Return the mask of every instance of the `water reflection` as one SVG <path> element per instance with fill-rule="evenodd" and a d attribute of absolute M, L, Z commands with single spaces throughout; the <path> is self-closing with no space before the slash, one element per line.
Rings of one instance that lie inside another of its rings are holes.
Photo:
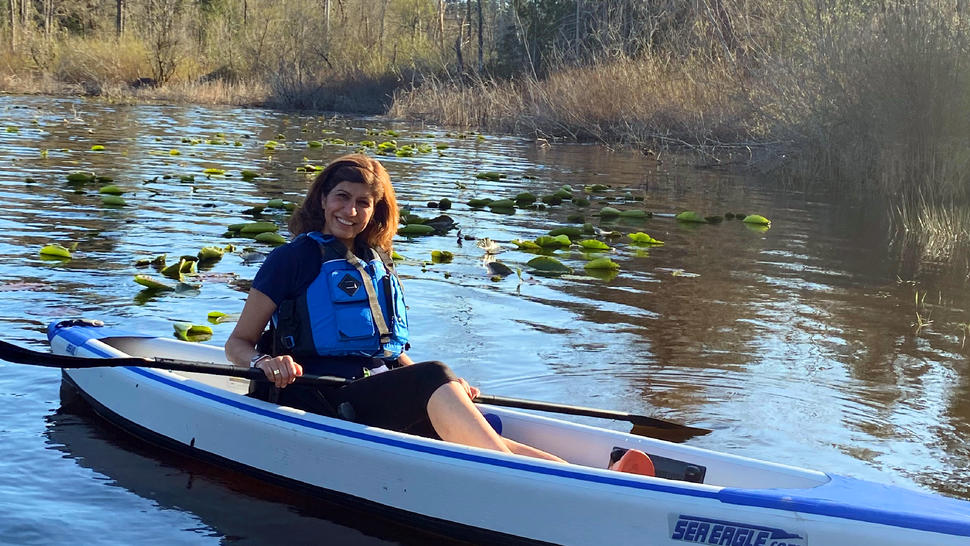
<path fill-rule="evenodd" d="M 467 236 L 490 238 L 507 249 L 498 259 L 520 273 L 496 281 L 483 265 L 484 249 L 455 236 L 400 239 L 395 242 L 410 304 L 415 358 L 444 360 L 486 392 L 644 413 L 715 429 L 714 434 L 693 440 L 696 445 L 970 498 L 970 453 L 965 440 L 970 430 L 966 328 L 967 251 L 927 252 L 928 241 L 902 244 L 892 237 L 881 202 L 846 204 L 840 196 L 811 196 L 796 189 L 710 171 L 686 170 L 633 153 L 604 151 L 600 146 L 542 145 L 513 137 L 455 139 L 442 130 L 367 119 L 325 118 L 248 109 L 99 104 L 75 99 L 0 96 L 0 111 L 20 132 L 0 134 L 0 318 L 14 336 L 41 344 L 46 321 L 83 314 L 165 336 L 174 321 L 203 322 L 208 311 L 239 312 L 247 285 L 269 247 L 246 240 L 223 238 L 227 225 L 254 219 L 247 210 L 273 197 L 298 202 L 312 177 L 295 170 L 306 163 L 319 165 L 358 146 L 306 147 L 310 139 L 383 140 L 374 130 L 398 129 L 400 143 L 448 143 L 446 151 L 408 158 L 382 157 L 399 190 L 399 201 L 426 218 L 440 213 L 425 204 L 447 197 L 456 205 L 448 212 Z M 511 239 L 531 239 L 572 222 L 574 214 L 605 230 L 644 231 L 666 244 L 646 250 L 621 239 L 609 243 L 620 274 L 599 280 L 584 274 L 582 252 L 556 252 L 577 274 L 560 278 L 530 276 L 524 263 L 535 256 L 515 249 Z M 204 245 L 237 245 L 207 272 L 197 293 L 144 294 L 132 280 L 137 258 L 194 254 Z M 576 191 L 592 183 L 612 186 L 590 196 L 593 206 L 561 205 L 503 215 L 466 206 L 471 198 L 507 198 L 524 191 L 546 196 L 569 184 Z M 769 231 L 753 231 L 737 220 L 687 227 L 671 217 L 686 209 L 709 215 L 760 213 L 773 220 Z M 96 183 L 68 184 L 64 175 L 79 169 L 115 178 L 130 206 L 103 208 Z M 602 205 L 664 213 L 649 219 L 603 221 L 594 213 Z M 79 243 L 73 261 L 43 262 L 35 253 L 45 243 Z M 454 252 L 451 264 L 428 264 L 433 249 Z M 213 344 L 224 342 L 232 324 L 215 325 Z M 507 173 L 500 181 L 475 178 L 482 170 Z M 228 170 L 227 177 L 203 175 L 209 166 Z M 262 174 L 245 181 L 237 173 L 244 168 Z M 268 139 L 284 143 L 273 151 L 263 145 Z"/>

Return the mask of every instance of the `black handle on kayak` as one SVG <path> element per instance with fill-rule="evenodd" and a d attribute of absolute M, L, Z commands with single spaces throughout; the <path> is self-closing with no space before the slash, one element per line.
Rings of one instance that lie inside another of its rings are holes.
<path fill-rule="evenodd" d="M 143 367 L 237 377 L 260 381 L 268 381 L 261 369 L 235 367 L 230 365 L 163 358 L 120 357 L 114 358 L 96 358 L 62 355 L 31 350 L 0 340 L 0 359 L 15 363 L 62 368 L 124 367 L 130 366 Z M 670 422 L 647 416 L 616 411 L 480 394 L 474 402 L 494 405 L 556 413 L 627 421 L 633 424 L 633 434 L 677 442 L 681 442 L 692 437 L 708 434 L 711 430 Z M 342 377 L 305 375 L 296 378 L 297 382 L 310 384 L 337 385 L 347 384 L 351 381 Z"/>

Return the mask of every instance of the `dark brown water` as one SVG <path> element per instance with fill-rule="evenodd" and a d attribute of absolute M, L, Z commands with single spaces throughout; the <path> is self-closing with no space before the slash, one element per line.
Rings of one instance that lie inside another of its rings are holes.
<path fill-rule="evenodd" d="M 415 359 L 442 359 L 488 393 L 645 413 L 715 429 L 693 445 L 970 499 L 964 476 L 970 475 L 970 375 L 965 344 L 967 269 L 966 250 L 892 237 L 882 203 L 847 204 L 790 187 L 650 162 L 640 154 L 612 153 L 596 146 L 556 145 L 547 148 L 517 138 L 447 136 L 445 131 L 368 119 L 329 119 L 256 110 L 114 105 L 70 99 L 0 96 L 0 317 L 5 339 L 43 350 L 48 321 L 81 316 L 168 336 L 175 321 L 205 322 L 208 311 L 238 312 L 265 245 L 222 237 L 227 225 L 252 219 L 242 211 L 272 198 L 300 200 L 309 179 L 295 168 L 308 162 L 319 165 L 358 146 L 307 147 L 307 141 L 340 138 L 352 143 L 393 138 L 369 133 L 394 127 L 399 144 L 448 144 L 442 152 L 382 159 L 394 178 L 401 202 L 423 217 L 438 214 L 425 203 L 448 196 L 463 234 L 491 238 L 507 249 L 497 258 L 523 274 L 492 281 L 476 243 L 449 236 L 397 241 L 410 306 Z M 0 362 L 0 543 L 112 542 L 275 542 L 282 533 L 309 542 L 321 536 L 340 537 L 340 543 L 425 542 L 434 538 L 377 517 L 311 499 L 144 446 L 81 411 L 61 406 L 58 371 Z M 535 256 L 516 250 L 509 240 L 534 238 L 566 223 L 571 214 L 582 214 L 596 226 L 622 232 L 645 231 L 666 245 L 643 250 L 623 238 L 610 242 L 620 270 L 613 279 L 584 275 L 585 256 L 576 249 L 555 252 L 575 273 L 560 279 L 531 275 L 524 264 Z M 231 242 L 238 248 L 202 275 L 200 289 L 151 297 L 132 281 L 137 258 L 196 253 L 200 247 Z M 472 197 L 506 198 L 527 190 L 543 196 L 569 184 L 577 193 L 592 183 L 612 186 L 584 209 L 570 204 L 507 215 L 465 206 Z M 754 230 L 734 219 L 711 225 L 684 225 L 667 216 L 605 223 L 592 213 L 604 205 L 669 214 L 691 209 L 706 215 L 756 212 L 773 220 L 769 231 Z M 123 208 L 103 207 L 98 183 L 67 183 L 67 172 L 90 169 L 128 190 Z M 37 251 L 48 242 L 79 243 L 70 262 L 42 260 Z M 429 264 L 432 250 L 450 250 L 456 257 L 448 264 Z M 209 343 L 222 344 L 233 325 L 220 324 Z M 508 174 L 499 182 L 476 179 L 483 170 Z M 230 177 L 205 177 L 204 168 L 224 168 Z M 241 168 L 264 174 L 248 182 L 238 176 Z M 270 139 L 286 143 L 270 154 L 263 144 Z M 281 213 L 263 216 L 282 223 Z"/>

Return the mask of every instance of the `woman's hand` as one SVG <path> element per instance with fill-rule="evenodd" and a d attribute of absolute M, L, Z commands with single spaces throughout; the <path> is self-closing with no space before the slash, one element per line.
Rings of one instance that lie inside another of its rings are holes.
<path fill-rule="evenodd" d="M 265 358 L 257 363 L 256 367 L 262 370 L 269 381 L 273 382 L 277 388 L 283 388 L 294 382 L 296 378 L 303 375 L 303 371 L 302 366 L 297 363 L 288 355 L 277 356 L 279 357 Z"/>
<path fill-rule="evenodd" d="M 476 387 L 471 386 L 465 379 L 459 377 L 458 381 L 461 386 L 465 391 L 469 398 L 473 400 L 480 394 L 480 390 Z"/>

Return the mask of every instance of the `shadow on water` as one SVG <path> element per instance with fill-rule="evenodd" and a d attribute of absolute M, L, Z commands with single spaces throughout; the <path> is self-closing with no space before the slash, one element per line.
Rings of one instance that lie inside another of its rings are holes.
<path fill-rule="evenodd" d="M 262 481 L 247 475 L 153 446 L 129 435 L 103 420 L 69 386 L 61 384 L 61 408 L 47 417 L 46 448 L 59 451 L 82 467 L 107 477 L 106 486 L 120 488 L 155 503 L 158 509 L 184 512 L 196 517 L 203 525 L 181 531 L 198 537 L 217 537 L 220 542 L 238 544 L 273 544 L 284 540 L 288 544 L 414 544 L 463 544 L 452 540 L 402 525 L 374 513 L 355 510 L 330 501 Z M 171 529 L 159 529 L 159 533 L 174 533 Z"/>

